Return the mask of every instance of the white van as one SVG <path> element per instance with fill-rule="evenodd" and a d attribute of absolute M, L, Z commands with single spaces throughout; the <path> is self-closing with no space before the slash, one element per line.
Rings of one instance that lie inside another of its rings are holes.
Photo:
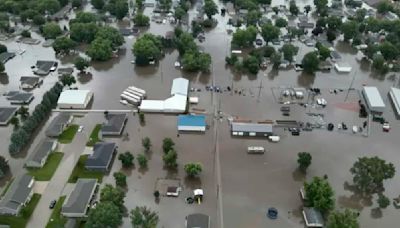
<path fill-rule="evenodd" d="M 264 154 L 265 150 L 264 147 L 253 146 L 249 146 L 247 150 L 247 153 L 250 154 Z"/>

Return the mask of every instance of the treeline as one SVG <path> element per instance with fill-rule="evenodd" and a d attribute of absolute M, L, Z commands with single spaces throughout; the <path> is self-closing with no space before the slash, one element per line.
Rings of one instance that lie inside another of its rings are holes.
<path fill-rule="evenodd" d="M 22 151 L 34 135 L 35 129 L 48 117 L 51 112 L 51 110 L 57 106 L 57 102 L 60 94 L 62 92 L 63 86 L 57 82 L 51 89 L 44 94 L 41 103 L 36 106 L 32 114 L 25 120 L 20 128 L 14 130 L 11 136 L 10 144 L 8 149 L 10 154 L 16 154 Z"/>

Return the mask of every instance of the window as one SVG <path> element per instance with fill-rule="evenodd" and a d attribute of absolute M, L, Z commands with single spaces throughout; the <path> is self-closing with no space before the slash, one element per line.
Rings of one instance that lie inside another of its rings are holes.
<path fill-rule="evenodd" d="M 255 132 L 251 132 L 250 131 L 249 136 L 256 136 L 256 133 Z"/>

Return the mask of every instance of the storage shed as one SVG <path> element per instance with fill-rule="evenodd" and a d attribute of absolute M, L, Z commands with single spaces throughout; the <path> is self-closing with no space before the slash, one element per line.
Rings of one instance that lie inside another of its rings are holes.
<path fill-rule="evenodd" d="M 362 92 L 363 96 L 370 111 L 373 112 L 381 113 L 384 111 L 385 105 L 385 104 L 377 88 L 376 87 L 366 86 L 364 86 Z"/>
<path fill-rule="evenodd" d="M 178 124 L 177 122 L 178 131 L 193 131 L 204 132 L 206 129 L 206 119 L 204 115 L 179 115 L 178 118 Z"/>
<path fill-rule="evenodd" d="M 400 89 L 395 88 L 391 88 L 390 92 L 389 93 L 389 97 L 390 97 L 394 107 L 394 111 L 398 117 L 399 115 L 400 117 Z"/>
<path fill-rule="evenodd" d="M 306 225 L 306 227 L 320 227 L 322 228 L 324 224 L 323 218 L 321 212 L 314 208 L 303 208 L 303 215 Z"/>
<path fill-rule="evenodd" d="M 232 122 L 231 127 L 231 134 L 234 136 L 241 136 L 262 137 L 267 137 L 271 135 L 273 135 L 273 128 L 272 124 L 268 124 L 250 123 Z"/>
<path fill-rule="evenodd" d="M 58 103 L 58 107 L 61 109 L 85 109 L 91 100 L 93 96 L 93 93 L 89 90 L 67 90 L 62 92 L 59 98 Z"/>

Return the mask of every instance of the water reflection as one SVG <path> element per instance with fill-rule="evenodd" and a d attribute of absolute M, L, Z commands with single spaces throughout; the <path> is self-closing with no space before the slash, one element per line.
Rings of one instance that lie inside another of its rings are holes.
<path fill-rule="evenodd" d="M 309 88 L 307 87 L 311 87 L 314 84 L 315 78 L 316 77 L 315 74 L 308 74 L 304 72 L 302 72 L 297 78 L 297 82 L 299 86 Z"/>

